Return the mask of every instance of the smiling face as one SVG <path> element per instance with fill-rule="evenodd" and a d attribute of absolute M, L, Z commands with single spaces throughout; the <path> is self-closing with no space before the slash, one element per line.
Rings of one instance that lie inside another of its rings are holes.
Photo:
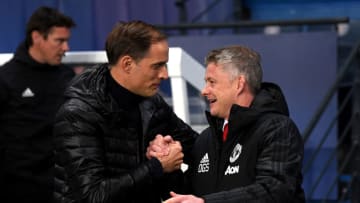
<path fill-rule="evenodd" d="M 65 52 L 69 50 L 68 42 L 70 37 L 70 28 L 64 27 L 53 27 L 47 36 L 45 36 L 37 31 L 34 31 L 32 35 L 33 39 L 33 44 L 30 48 L 30 53 L 33 58 L 40 63 L 44 63 L 52 65 L 56 65 L 60 64 L 63 56 L 64 56 Z"/>
<path fill-rule="evenodd" d="M 201 92 L 204 97 L 206 97 L 209 103 L 210 111 L 211 115 L 221 118 L 228 119 L 229 117 L 231 106 L 236 103 L 236 98 L 238 91 L 236 79 L 232 80 L 231 81 L 229 73 L 224 70 L 221 64 L 220 65 L 212 62 L 207 65 L 205 76 L 205 86 Z"/>
<path fill-rule="evenodd" d="M 152 44 L 147 54 L 143 58 L 136 62 L 132 60 L 131 67 L 129 71 L 129 78 L 127 79 L 126 86 L 130 91 L 138 95 L 145 97 L 149 97 L 155 95 L 158 91 L 162 80 L 168 79 L 168 73 L 166 65 L 168 58 L 169 49 L 167 41 L 163 40 Z"/>

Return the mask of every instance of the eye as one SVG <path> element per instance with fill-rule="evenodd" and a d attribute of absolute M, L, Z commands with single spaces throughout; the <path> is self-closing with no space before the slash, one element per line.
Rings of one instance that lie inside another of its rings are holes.
<path fill-rule="evenodd" d="M 209 80 L 207 81 L 211 84 L 215 84 L 215 81 L 213 80 Z"/>
<path fill-rule="evenodd" d="M 68 41 L 65 39 L 59 38 L 61 39 L 56 39 L 56 43 L 59 44 L 59 45 L 64 43 Z"/>
<path fill-rule="evenodd" d="M 163 67 L 167 68 L 167 64 L 165 63 L 157 63 L 159 64 L 154 64 L 153 67 L 155 69 L 161 69 Z"/>

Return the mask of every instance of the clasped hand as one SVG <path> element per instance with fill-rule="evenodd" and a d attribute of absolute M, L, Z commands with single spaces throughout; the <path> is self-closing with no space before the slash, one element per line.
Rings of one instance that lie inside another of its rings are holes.
<path fill-rule="evenodd" d="M 147 149 L 146 155 L 148 159 L 152 158 L 153 157 L 157 158 L 161 163 L 164 172 L 171 172 L 177 170 L 179 170 L 183 161 L 184 153 L 183 155 L 181 143 L 177 141 L 174 141 L 170 135 L 163 136 L 159 134 L 158 134 L 153 141 L 151 141 Z"/>

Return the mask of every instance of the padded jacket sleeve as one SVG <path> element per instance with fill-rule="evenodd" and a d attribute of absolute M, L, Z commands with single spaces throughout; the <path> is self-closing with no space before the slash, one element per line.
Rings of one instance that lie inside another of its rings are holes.
<path fill-rule="evenodd" d="M 5 107 L 7 100 L 8 95 L 8 91 L 5 86 L 4 81 L 3 83 L 1 76 L 0 79 L 0 116 L 2 116 L 3 112 L 3 110 Z M 5 147 L 5 139 L 2 131 L 0 128 L 0 169 L 2 168 L 2 164 L 4 159 Z M 0 123 L 0 127 L 1 126 L 5 124 Z M 2 68 L 1 66 L 0 68 Z"/>
<path fill-rule="evenodd" d="M 62 188 L 56 188 L 55 191 L 61 191 L 61 194 L 54 193 L 56 198 L 65 198 L 79 202 L 125 202 L 136 194 L 141 195 L 140 190 L 150 182 L 152 178 L 150 170 L 156 163 L 152 160 L 144 162 L 131 171 L 125 172 L 121 175 L 117 177 L 110 176 L 105 172 L 104 155 L 105 154 L 102 139 L 98 139 L 101 135 L 99 127 L 103 121 L 96 112 L 84 102 L 78 100 L 71 102 L 75 100 L 70 100 L 65 107 L 62 107 L 58 113 L 55 127 L 56 171 L 63 171 L 56 174 L 55 183 L 55 188 L 62 184 L 67 185 Z"/>

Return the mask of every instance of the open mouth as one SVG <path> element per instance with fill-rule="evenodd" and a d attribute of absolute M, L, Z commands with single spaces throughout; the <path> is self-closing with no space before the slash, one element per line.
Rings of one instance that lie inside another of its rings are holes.
<path fill-rule="evenodd" d="M 208 102 L 211 104 L 216 102 L 218 100 L 214 99 L 208 99 Z"/>
<path fill-rule="evenodd" d="M 153 83 L 152 88 L 157 89 L 161 86 L 160 85 L 158 82 L 158 84 L 154 84 Z"/>
<path fill-rule="evenodd" d="M 59 53 L 56 57 L 57 60 L 63 60 L 61 59 L 65 56 L 64 55 L 60 55 Z"/>

